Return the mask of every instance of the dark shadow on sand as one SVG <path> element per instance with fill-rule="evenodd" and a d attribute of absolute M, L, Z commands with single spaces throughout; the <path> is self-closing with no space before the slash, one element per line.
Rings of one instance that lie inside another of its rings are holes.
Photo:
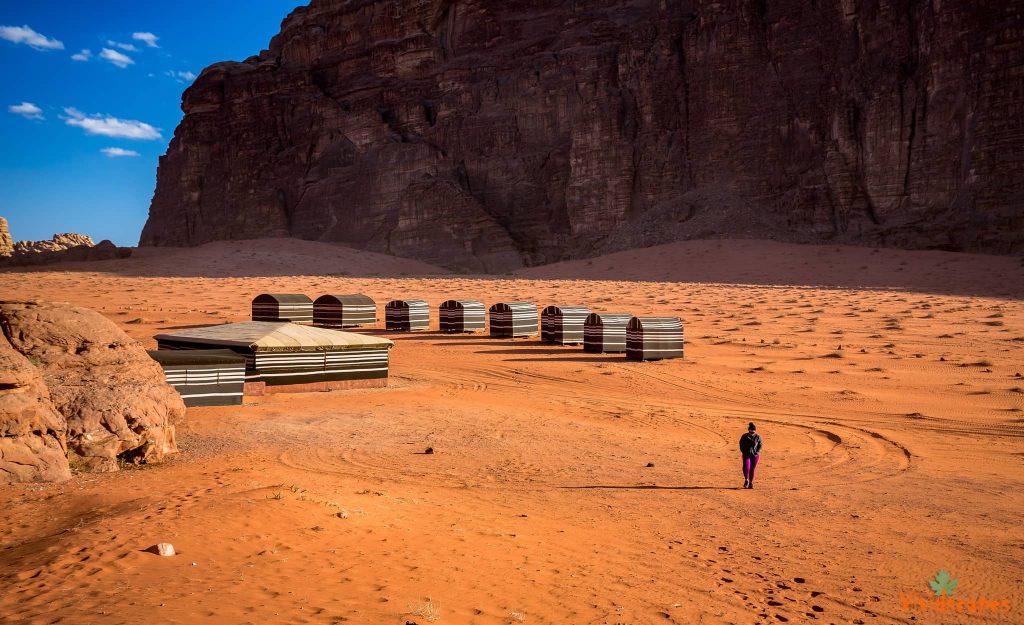
<path fill-rule="evenodd" d="M 611 359 L 626 361 L 625 355 L 619 354 L 598 354 L 596 353 L 589 356 L 546 357 L 540 358 L 504 358 L 503 362 L 587 362 L 591 363 L 598 362 L 605 362 Z M 483 354 L 488 352 L 479 352 Z"/>
<path fill-rule="evenodd" d="M 563 348 L 539 348 L 513 349 L 504 349 L 478 350 L 474 353 L 486 354 L 503 355 L 554 354 L 570 355 L 574 353 L 584 354 L 582 348 L 578 348 L 574 350 Z"/>
<path fill-rule="evenodd" d="M 564 486 L 559 488 L 570 490 L 745 490 L 741 487 L 709 486 L 669 486 L 647 485 L 583 485 L 581 486 Z"/>

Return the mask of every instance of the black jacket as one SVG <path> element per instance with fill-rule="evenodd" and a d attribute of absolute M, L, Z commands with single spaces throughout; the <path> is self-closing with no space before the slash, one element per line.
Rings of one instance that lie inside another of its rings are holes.
<path fill-rule="evenodd" d="M 762 448 L 763 443 L 761 437 L 755 432 L 747 432 L 741 436 L 739 444 L 741 453 L 745 456 L 758 456 Z"/>

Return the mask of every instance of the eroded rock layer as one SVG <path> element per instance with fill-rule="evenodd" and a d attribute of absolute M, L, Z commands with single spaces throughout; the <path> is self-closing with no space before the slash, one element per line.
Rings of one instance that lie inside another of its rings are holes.
<path fill-rule="evenodd" d="M 117 471 L 119 462 L 155 462 L 176 451 L 175 424 L 184 418 L 185 408 L 178 393 L 165 382 L 163 372 L 142 347 L 110 321 L 95 311 L 66 304 L 37 302 L 0 302 L 0 328 L 11 347 L 34 364 L 47 388 L 50 402 L 66 425 L 66 443 L 72 465 L 85 471 Z"/>
<path fill-rule="evenodd" d="M 610 0 L 587 2 L 405 0 L 316 0 L 289 15 L 267 49 L 245 61 L 210 65 L 182 96 L 185 115 L 161 163 L 142 245 L 195 245 L 213 240 L 281 236 L 336 241 L 459 268 L 491 271 L 684 238 L 736 236 L 1006 252 L 1024 250 L 1024 11 L 1019 3 L 990 0 L 806 0 L 714 1 Z"/>
<path fill-rule="evenodd" d="M 71 474 L 66 453 L 66 422 L 51 403 L 48 390 L 34 364 L 13 348 L 2 332 L 0 332 L 0 485 L 18 482 L 61 481 L 70 478 Z"/>

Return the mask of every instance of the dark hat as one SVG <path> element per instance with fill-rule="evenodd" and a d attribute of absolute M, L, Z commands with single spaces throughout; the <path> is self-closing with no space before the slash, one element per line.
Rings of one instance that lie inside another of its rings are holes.
<path fill-rule="evenodd" d="M 748 430 L 752 431 L 756 430 L 756 427 L 754 423 L 753 422 L 749 422 L 751 423 L 748 423 Z"/>

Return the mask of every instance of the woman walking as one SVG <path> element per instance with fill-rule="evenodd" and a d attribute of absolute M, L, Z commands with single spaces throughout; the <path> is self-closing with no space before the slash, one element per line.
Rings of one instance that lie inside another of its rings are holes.
<path fill-rule="evenodd" d="M 748 431 L 740 437 L 739 445 L 743 460 L 744 489 L 752 489 L 755 471 L 763 444 L 761 437 L 756 431 L 756 426 L 752 422 L 748 424 Z"/>

